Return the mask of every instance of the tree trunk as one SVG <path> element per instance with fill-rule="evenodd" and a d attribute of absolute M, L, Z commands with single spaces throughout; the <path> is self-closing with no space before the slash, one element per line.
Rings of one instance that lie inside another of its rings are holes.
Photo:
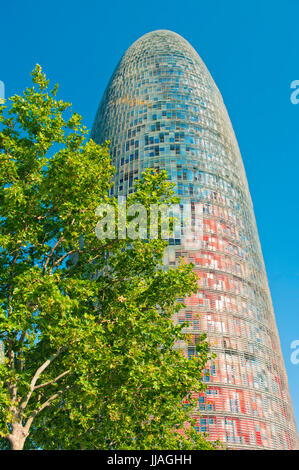
<path fill-rule="evenodd" d="M 24 445 L 28 434 L 25 430 L 21 423 L 14 423 L 12 426 L 12 433 L 7 436 L 11 446 L 11 450 L 23 450 Z"/>

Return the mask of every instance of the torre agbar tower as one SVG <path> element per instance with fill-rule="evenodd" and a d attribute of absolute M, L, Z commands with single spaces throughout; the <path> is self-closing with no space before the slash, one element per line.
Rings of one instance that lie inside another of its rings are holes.
<path fill-rule="evenodd" d="M 200 332 L 207 332 L 209 342 L 217 357 L 207 368 L 203 379 L 208 385 L 207 391 L 198 396 L 197 424 L 196 429 L 201 432 L 207 432 L 211 440 L 221 439 L 229 448 L 260 449 L 293 449 L 298 447 L 298 439 L 285 369 L 250 195 L 241 156 L 231 123 L 220 93 L 204 63 L 189 43 L 175 32 L 159 30 L 144 35 L 127 50 L 114 71 L 98 109 L 91 136 L 99 144 L 109 139 L 113 163 L 117 169 L 111 195 L 127 195 L 133 191 L 134 181 L 139 178 L 146 167 L 166 170 L 182 202 L 201 203 L 203 208 L 203 241 L 198 249 L 186 250 L 178 238 L 169 246 L 166 265 L 175 265 L 178 258 L 182 257 L 194 264 L 194 269 L 199 276 L 198 293 L 183 301 L 185 306 L 177 315 L 175 322 L 189 322 L 187 330 L 193 339 L 184 352 L 190 357 L 196 353 L 195 345 Z"/>

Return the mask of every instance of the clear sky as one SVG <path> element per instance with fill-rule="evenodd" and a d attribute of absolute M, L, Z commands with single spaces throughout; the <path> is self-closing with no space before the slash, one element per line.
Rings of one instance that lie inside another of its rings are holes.
<path fill-rule="evenodd" d="M 299 79 L 299 0 L 210 0 L 150 0 L 146 2 L 134 0 L 52 0 L 48 2 L 33 0 L 12 0 L 0 3 L 0 80 L 5 83 L 6 98 L 30 84 L 29 74 L 38 62 L 52 81 L 60 83 L 61 97 L 73 104 L 73 109 L 82 115 L 87 126 L 91 128 L 99 102 L 111 73 L 122 55 L 131 43 L 147 32 L 157 29 L 170 29 L 180 34 L 191 43 L 205 62 L 222 94 L 236 133 L 246 170 L 254 206 L 291 391 L 298 427 L 299 423 L 299 366 L 291 363 L 291 342 L 299 339 L 299 239 L 298 181 L 299 165 L 299 105 L 290 103 L 291 82 Z"/>

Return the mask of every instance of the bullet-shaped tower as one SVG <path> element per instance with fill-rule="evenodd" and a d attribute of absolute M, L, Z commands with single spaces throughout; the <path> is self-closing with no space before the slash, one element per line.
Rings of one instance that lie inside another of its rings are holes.
<path fill-rule="evenodd" d="M 109 139 L 112 159 L 117 171 L 112 191 L 113 195 L 126 195 L 133 191 L 134 182 L 146 167 L 165 169 L 175 185 L 182 202 L 201 203 L 203 208 L 203 231 L 201 247 L 189 251 L 177 240 L 169 247 L 167 263 L 174 266 L 180 256 L 193 263 L 199 278 L 198 292 L 184 301 L 185 306 L 174 321 L 189 323 L 188 333 L 192 333 L 193 340 L 185 351 L 190 356 L 195 354 L 196 339 L 201 332 L 207 332 L 211 347 L 218 357 L 208 366 L 204 378 L 208 385 L 207 392 L 198 397 L 197 430 L 207 432 L 212 440 L 219 439 L 231 448 L 260 449 L 293 449 L 298 447 L 298 439 L 285 369 L 250 195 L 241 156 L 231 123 L 220 93 L 204 63 L 189 43 L 175 32 L 159 30 L 144 35 L 127 50 L 114 71 L 98 109 L 91 136 L 99 144 Z"/>

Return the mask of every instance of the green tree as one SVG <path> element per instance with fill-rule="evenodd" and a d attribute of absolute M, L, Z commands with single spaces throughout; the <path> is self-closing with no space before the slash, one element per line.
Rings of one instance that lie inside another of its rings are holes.
<path fill-rule="evenodd" d="M 57 86 L 50 90 L 45 76 L 38 65 L 33 72 L 33 87 L 25 90 L 22 96 L 12 96 L 9 107 L 0 107 L 0 284 L 0 340 L 4 350 L 0 366 L 0 431 L 2 446 L 8 445 L 13 449 L 33 448 L 54 449 L 167 449 L 215 448 L 203 436 L 195 432 L 189 415 L 195 402 L 190 391 L 197 393 L 205 388 L 201 380 L 202 369 L 209 358 L 209 348 L 204 336 L 197 345 L 198 355 L 189 361 L 177 345 L 188 339 L 182 330 L 184 325 L 173 325 L 172 317 L 183 305 L 177 300 L 196 291 L 197 280 L 191 266 L 181 262 L 175 269 L 164 270 L 162 261 L 166 243 L 161 240 L 98 239 L 94 231 L 97 223 L 96 209 L 100 202 L 111 202 L 107 195 L 113 173 L 107 145 L 99 146 L 86 138 L 87 132 L 78 114 L 70 112 L 69 104 L 56 99 Z M 177 202 L 166 174 L 147 171 L 128 200 L 129 204 L 139 202 L 145 205 Z"/>

